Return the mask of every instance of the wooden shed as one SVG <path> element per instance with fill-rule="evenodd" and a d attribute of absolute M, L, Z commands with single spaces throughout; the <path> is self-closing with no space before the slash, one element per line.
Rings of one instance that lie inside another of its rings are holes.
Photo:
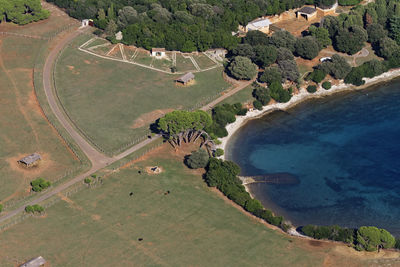
<path fill-rule="evenodd" d="M 316 17 L 317 13 L 317 10 L 315 8 L 307 6 L 306 6 L 304 7 L 303 7 L 296 12 L 297 16 L 297 18 L 303 17 L 307 20 L 310 20 Z"/>
<path fill-rule="evenodd" d="M 181 83 L 185 85 L 191 81 L 194 80 L 195 77 L 193 73 L 192 72 L 188 72 L 190 73 L 187 73 L 177 79 L 176 78 L 176 82 Z"/>
<path fill-rule="evenodd" d="M 40 154 L 36 153 L 33 153 L 33 154 L 26 156 L 18 161 L 18 163 L 25 165 L 26 167 L 30 167 L 36 165 L 41 159 L 41 158 Z"/>
<path fill-rule="evenodd" d="M 46 262 L 46 260 L 41 256 L 34 258 L 20 265 L 19 267 L 37 267 L 44 266 L 44 265 Z"/>

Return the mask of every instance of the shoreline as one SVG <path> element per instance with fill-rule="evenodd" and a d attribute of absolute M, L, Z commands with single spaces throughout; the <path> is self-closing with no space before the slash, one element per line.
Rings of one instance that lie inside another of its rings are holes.
<path fill-rule="evenodd" d="M 334 86 L 330 89 L 326 90 L 319 86 L 317 92 L 313 93 L 308 93 L 305 87 L 301 87 L 298 94 L 292 96 L 292 98 L 286 103 L 276 103 L 264 106 L 262 110 L 256 110 L 250 111 L 244 116 L 237 116 L 236 121 L 226 126 L 228 134 L 226 137 L 220 139 L 222 143 L 216 147 L 221 148 L 225 151 L 228 143 L 236 131 L 237 131 L 249 121 L 263 116 L 274 111 L 281 110 L 286 110 L 295 106 L 307 100 L 329 96 L 338 93 L 351 91 L 362 90 L 381 83 L 390 81 L 400 76 L 400 67 L 384 73 L 373 78 L 365 78 L 365 84 L 361 86 L 357 86 L 346 84 L 341 80 L 339 84 Z M 296 231 L 296 226 L 292 226 L 287 233 L 292 236 L 295 236 L 303 238 L 310 238 Z M 244 185 L 245 189 L 250 195 L 251 198 L 256 199 L 247 185 Z M 219 158 L 226 160 L 226 153 Z"/>
<path fill-rule="evenodd" d="M 381 75 L 371 78 L 364 78 L 365 84 L 361 86 L 356 86 L 349 84 L 345 84 L 342 79 L 339 84 L 332 86 L 332 88 L 328 90 L 323 89 L 320 85 L 315 93 L 308 93 L 305 87 L 300 88 L 298 94 L 292 96 L 292 98 L 287 103 L 276 103 L 265 106 L 260 110 L 255 109 L 252 111 L 248 111 L 245 116 L 236 116 L 236 121 L 226 126 L 228 134 L 226 137 L 220 138 L 221 143 L 215 147 L 225 150 L 229 141 L 237 130 L 238 130 L 250 120 L 259 118 L 274 111 L 281 110 L 286 110 L 295 106 L 309 99 L 325 97 L 341 92 L 362 90 L 380 83 L 390 81 L 400 76 L 400 68 L 398 68 L 381 74 Z M 226 160 L 226 153 L 219 158 Z"/>

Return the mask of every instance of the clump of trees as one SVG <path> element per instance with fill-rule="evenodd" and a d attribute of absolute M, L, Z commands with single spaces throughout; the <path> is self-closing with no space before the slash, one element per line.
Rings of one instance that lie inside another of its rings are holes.
<path fill-rule="evenodd" d="M 309 59 L 310 60 L 314 58 L 318 55 L 320 50 L 320 46 L 315 37 L 311 36 L 305 36 L 307 37 L 302 37 L 297 39 L 295 45 L 295 51 L 297 55 L 305 59 Z"/>
<path fill-rule="evenodd" d="M 36 192 L 40 192 L 45 189 L 46 189 L 51 186 L 51 182 L 46 180 L 42 178 L 38 178 L 30 182 L 32 189 L 32 191 Z"/>
<path fill-rule="evenodd" d="M 242 104 L 236 103 L 232 105 L 228 104 L 223 104 L 215 107 L 212 111 L 212 124 L 204 129 L 213 137 L 224 137 L 228 134 L 225 128 L 226 124 L 233 123 L 236 119 L 235 115 L 242 116 L 247 113 L 247 109 L 242 107 Z"/>
<path fill-rule="evenodd" d="M 33 205 L 29 205 L 25 207 L 25 212 L 30 213 L 42 213 L 44 210 L 45 209 L 41 206 L 37 204 Z"/>
<path fill-rule="evenodd" d="M 282 216 L 275 216 L 271 211 L 264 209 L 263 205 L 256 199 L 252 199 L 248 192 L 245 189 L 241 181 L 237 176 L 240 172 L 240 168 L 235 162 L 219 160 L 221 159 L 211 158 L 206 170 L 205 180 L 210 187 L 216 187 L 225 195 L 230 199 L 242 207 L 247 211 L 262 219 L 266 220 L 269 223 L 280 227 L 283 229 L 287 230 L 289 226 L 285 223 Z"/>
<path fill-rule="evenodd" d="M 21 25 L 23 25 L 45 19 L 49 17 L 50 13 L 49 11 L 42 8 L 40 0 L 2 0 L 0 4 L 0 23 L 2 20 L 9 21 Z"/>
<path fill-rule="evenodd" d="M 345 77 L 344 82 L 358 86 L 362 85 L 366 82 L 362 79 L 365 77 L 368 78 L 372 78 L 376 76 L 381 74 L 387 70 L 387 66 L 382 62 L 378 60 L 374 59 L 374 60 L 369 61 L 357 67 L 353 67 L 348 75 Z"/>
<path fill-rule="evenodd" d="M 199 150 L 191 152 L 193 153 L 191 154 L 185 158 L 185 163 L 189 168 L 194 169 L 205 168 L 207 165 L 209 161 L 209 156 L 207 151 L 203 149 L 200 148 Z"/>

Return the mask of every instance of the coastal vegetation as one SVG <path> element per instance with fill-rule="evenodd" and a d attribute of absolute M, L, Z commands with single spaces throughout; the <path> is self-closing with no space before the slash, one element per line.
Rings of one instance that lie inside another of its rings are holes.
<path fill-rule="evenodd" d="M 324 239 L 338 241 L 342 242 L 347 243 L 354 246 L 358 250 L 375 251 L 381 248 L 391 248 L 395 247 L 396 243 L 395 239 L 388 231 L 371 226 L 363 226 L 357 229 L 342 228 L 342 227 L 336 225 L 330 226 L 323 226 L 307 225 L 302 227 L 301 228 L 301 232 L 308 236 L 312 237 L 316 239 Z"/>

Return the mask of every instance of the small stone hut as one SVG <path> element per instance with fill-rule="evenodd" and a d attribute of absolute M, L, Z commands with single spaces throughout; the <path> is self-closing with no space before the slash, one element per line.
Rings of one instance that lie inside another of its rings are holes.
<path fill-rule="evenodd" d="M 18 163 L 25 165 L 27 167 L 31 167 L 37 164 L 38 164 L 41 159 L 41 158 L 40 154 L 36 153 L 33 153 L 33 154 L 26 156 L 18 161 Z"/>
<path fill-rule="evenodd" d="M 158 58 L 162 58 L 166 56 L 166 52 L 165 48 L 152 48 L 151 52 L 151 56 L 154 57 Z"/>
<path fill-rule="evenodd" d="M 176 78 L 176 82 L 181 83 L 184 85 L 186 85 L 191 81 L 193 81 L 195 77 L 193 73 L 192 72 L 188 72 L 190 73 L 187 73 L 177 79 Z"/>
<path fill-rule="evenodd" d="M 306 19 L 306 20 L 310 20 L 315 18 L 317 14 L 317 10 L 315 8 L 307 6 L 303 7 L 296 12 L 297 18 L 301 18 L 302 17 Z"/>
<path fill-rule="evenodd" d="M 34 258 L 20 265 L 19 267 L 37 267 L 44 266 L 44 265 L 46 262 L 46 260 L 41 256 Z"/>

